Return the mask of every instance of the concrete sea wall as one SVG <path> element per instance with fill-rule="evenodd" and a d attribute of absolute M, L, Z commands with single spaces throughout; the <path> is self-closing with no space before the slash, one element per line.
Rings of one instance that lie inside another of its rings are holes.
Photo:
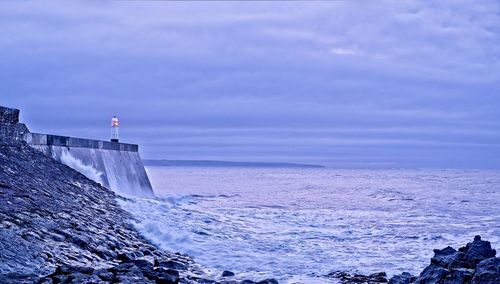
<path fill-rule="evenodd" d="M 57 160 L 83 173 L 83 174 L 104 186 L 118 193 L 126 195 L 145 196 L 153 196 L 153 191 L 139 154 L 137 145 L 94 140 L 61 136 L 33 133 L 28 133 L 24 136 L 26 142 L 32 147 Z"/>
<path fill-rule="evenodd" d="M 123 195 L 146 196 L 153 196 L 153 191 L 142 161 L 138 151 L 138 145 L 70 137 L 46 134 L 31 133 L 25 125 L 18 123 L 19 110 L 2 107 L 0 107 L 0 136 L 5 137 L 1 141 L 10 142 L 7 140 L 24 140 L 32 147 L 53 158 L 75 169 L 105 187 Z"/>

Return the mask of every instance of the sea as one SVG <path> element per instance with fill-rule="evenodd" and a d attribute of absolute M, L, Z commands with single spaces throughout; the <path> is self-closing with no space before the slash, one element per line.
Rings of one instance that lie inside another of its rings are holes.
<path fill-rule="evenodd" d="M 236 272 L 236 279 L 260 280 L 273 277 L 283 283 L 336 283 L 338 281 L 324 276 L 331 272 L 338 271 L 366 274 L 384 271 L 389 276 L 407 271 L 417 276 L 430 262 L 434 248 L 461 247 L 478 235 L 491 242 L 494 248 L 500 249 L 500 170 L 356 169 L 302 168 L 185 167 L 146 167 L 156 198 L 132 198 L 119 203 L 135 217 L 134 224 L 144 235 L 163 249 L 190 255 L 216 279 L 224 269 Z"/>

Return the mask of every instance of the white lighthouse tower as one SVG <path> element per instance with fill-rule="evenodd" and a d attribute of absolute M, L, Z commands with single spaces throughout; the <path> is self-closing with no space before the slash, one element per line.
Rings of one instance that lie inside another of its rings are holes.
<path fill-rule="evenodd" d="M 114 116 L 111 121 L 111 142 L 119 142 L 119 130 L 118 132 L 119 125 L 119 121 L 117 117 L 115 116 Z"/>

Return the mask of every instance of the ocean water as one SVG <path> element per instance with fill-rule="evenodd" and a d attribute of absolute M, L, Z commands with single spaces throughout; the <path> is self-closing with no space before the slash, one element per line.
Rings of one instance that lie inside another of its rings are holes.
<path fill-rule="evenodd" d="M 158 199 L 133 199 L 121 202 L 123 207 L 136 217 L 135 225 L 143 234 L 166 250 L 177 251 L 191 255 L 215 277 L 224 269 L 234 271 L 239 278 L 261 279 L 272 276 L 282 283 L 336 283 L 321 276 L 333 271 L 340 270 L 367 274 L 384 271 L 391 275 L 406 271 L 417 274 L 429 263 L 433 248 L 456 247 L 463 246 L 478 234 L 491 242 L 493 247 L 500 249 L 500 171 L 476 170 L 349 170 L 327 169 L 147 167 L 147 171 Z"/>

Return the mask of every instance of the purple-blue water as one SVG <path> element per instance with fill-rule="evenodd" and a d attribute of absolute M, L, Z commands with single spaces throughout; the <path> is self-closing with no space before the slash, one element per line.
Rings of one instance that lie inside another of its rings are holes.
<path fill-rule="evenodd" d="M 122 206 L 137 218 L 136 226 L 144 235 L 168 250 L 183 252 L 193 256 L 200 264 L 213 269 L 208 272 L 216 275 L 226 268 L 235 272 L 241 277 L 254 278 L 274 277 L 285 283 L 329 283 L 327 278 L 316 277 L 335 270 L 345 270 L 366 273 L 385 271 L 390 275 L 407 271 L 417 275 L 429 262 L 433 248 L 442 248 L 449 245 L 457 248 L 472 240 L 477 233 L 492 242 L 493 247 L 500 248 L 500 171 L 474 170 L 349 170 L 327 169 L 225 168 L 148 167 L 147 171 L 158 199 L 137 199 L 127 202 L 122 202 Z"/>

